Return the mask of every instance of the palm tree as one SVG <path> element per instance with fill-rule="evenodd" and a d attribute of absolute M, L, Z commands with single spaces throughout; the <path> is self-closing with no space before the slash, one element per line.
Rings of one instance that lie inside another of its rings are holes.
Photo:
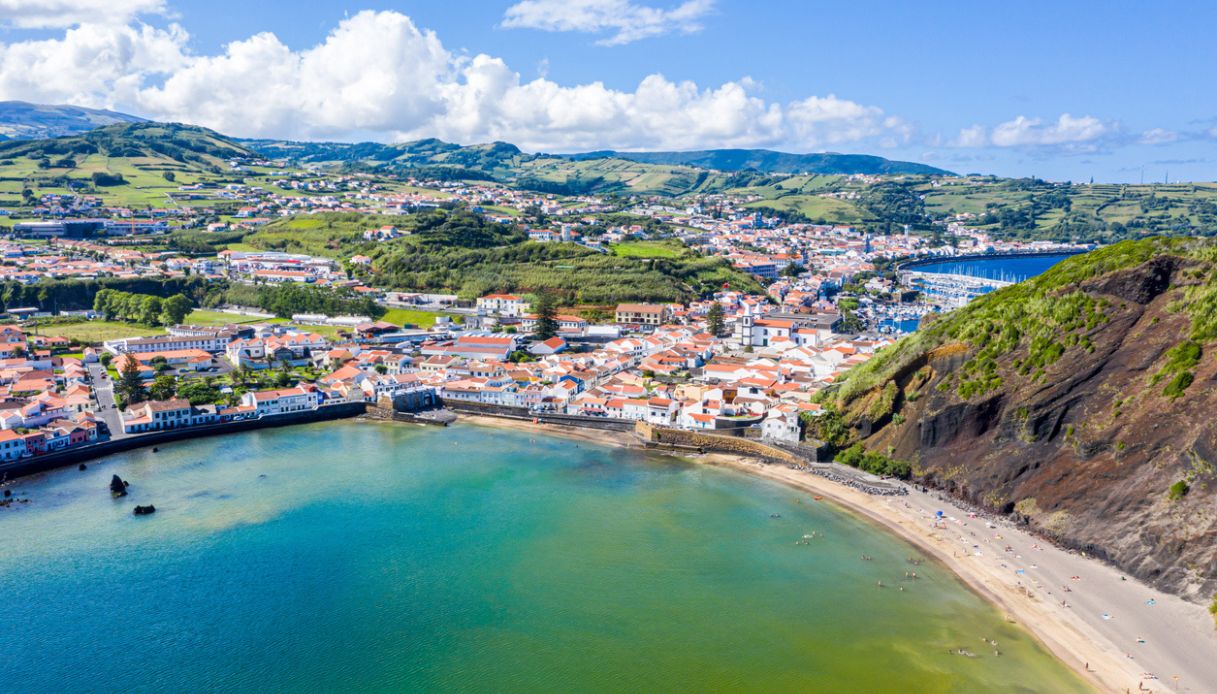
<path fill-rule="evenodd" d="M 249 382 L 249 378 L 252 371 L 251 366 L 246 362 L 242 360 L 235 372 L 240 385 L 244 386 Z"/>

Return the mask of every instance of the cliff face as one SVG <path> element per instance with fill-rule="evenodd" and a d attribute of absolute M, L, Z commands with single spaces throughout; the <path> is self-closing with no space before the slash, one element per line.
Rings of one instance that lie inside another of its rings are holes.
<path fill-rule="evenodd" d="M 1091 257 L 1081 256 L 1016 291 L 1000 291 L 940 320 L 921 336 L 877 358 L 843 394 L 838 406 L 867 448 L 913 463 L 914 477 L 992 510 L 1015 514 L 1044 535 L 1104 559 L 1163 589 L 1207 602 L 1217 590 L 1217 387 L 1217 347 L 1210 324 L 1217 311 L 1217 268 L 1212 244 L 1154 241 Z"/>

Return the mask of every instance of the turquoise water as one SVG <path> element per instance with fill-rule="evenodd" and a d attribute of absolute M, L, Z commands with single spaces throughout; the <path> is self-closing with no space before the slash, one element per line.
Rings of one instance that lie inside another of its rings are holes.
<path fill-rule="evenodd" d="M 14 487 L 32 502 L 1 509 L 0 588 L 5 599 L 0 632 L 0 689 L 13 692 L 570 691 L 1066 692 L 1086 688 L 1030 638 L 935 565 L 909 566 L 911 547 L 834 507 L 773 483 L 673 459 L 567 440 L 459 425 L 448 429 L 333 422 L 172 444 L 26 480 Z M 106 487 L 114 472 L 131 481 L 130 497 L 112 501 Z M 130 510 L 136 504 L 155 503 L 156 515 L 137 519 Z M 981 638 L 996 638 L 1003 654 L 996 658 Z M 951 655 L 962 646 L 978 657 Z M 903 580 L 912 568 L 921 580 Z"/>

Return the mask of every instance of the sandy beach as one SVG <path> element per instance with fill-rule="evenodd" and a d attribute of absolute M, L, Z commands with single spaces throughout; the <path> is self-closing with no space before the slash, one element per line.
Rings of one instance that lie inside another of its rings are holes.
<path fill-rule="evenodd" d="M 1004 521 L 974 517 L 948 499 L 911 488 L 908 496 L 888 497 L 871 496 L 813 474 L 733 456 L 710 454 L 688 457 L 693 461 L 758 475 L 824 498 L 901 536 L 947 567 L 969 586 L 1042 641 L 1049 650 L 1102 691 L 1217 692 L 1217 631 L 1205 608 L 1154 589 L 1098 561 L 1059 548 Z M 534 431 L 612 445 L 641 447 L 630 434 L 461 415 L 460 421 L 479 425 Z"/>

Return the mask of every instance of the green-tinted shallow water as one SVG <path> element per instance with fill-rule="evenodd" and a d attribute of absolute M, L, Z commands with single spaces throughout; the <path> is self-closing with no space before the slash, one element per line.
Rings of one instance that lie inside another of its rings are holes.
<path fill-rule="evenodd" d="M 731 472 L 591 444 L 464 426 L 430 429 L 362 423 L 337 423 L 266 431 L 167 445 L 159 453 L 135 452 L 18 483 L 32 503 L 1 510 L 0 690 L 12 692 L 139 691 L 506 691 L 1084 692 L 1084 685 L 1027 636 L 936 565 L 916 566 L 920 581 L 903 583 L 913 549 L 858 519 L 778 485 Z M 113 472 L 131 481 L 131 496 L 113 502 L 106 487 Z M 154 502 L 157 515 L 135 519 L 131 507 Z M 995 658 L 981 637 L 996 639 L 1003 655 Z M 803 546 L 795 541 L 813 531 L 818 536 Z M 948 654 L 963 646 L 976 658 Z"/>

